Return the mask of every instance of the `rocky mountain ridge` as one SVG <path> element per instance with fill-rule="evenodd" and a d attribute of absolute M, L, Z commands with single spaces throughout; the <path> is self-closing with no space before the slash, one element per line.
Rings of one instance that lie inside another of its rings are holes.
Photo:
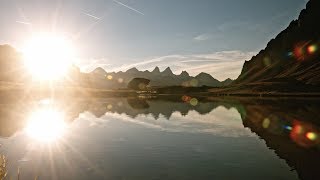
<path fill-rule="evenodd" d="M 145 78 L 150 80 L 150 86 L 155 86 L 159 87 L 168 86 L 180 86 L 195 87 L 206 86 L 219 87 L 228 85 L 232 82 L 231 78 L 221 82 L 214 78 L 209 74 L 203 72 L 194 77 L 189 75 L 189 72 L 183 71 L 178 75 L 173 73 L 170 67 L 167 67 L 164 71 L 160 71 L 159 67 L 155 67 L 152 71 L 140 71 L 136 68 L 131 68 L 124 72 L 121 71 L 117 72 L 106 72 L 103 68 L 99 67 L 88 73 L 90 77 L 91 81 L 94 81 L 95 86 L 105 87 L 109 86 L 110 87 L 124 88 L 133 78 Z"/>
<path fill-rule="evenodd" d="M 260 51 L 259 53 L 250 60 L 245 62 L 242 71 L 240 75 L 233 84 L 246 85 L 252 83 L 271 82 L 279 82 L 278 78 L 287 82 L 293 82 L 298 81 L 304 84 L 318 86 L 320 85 L 320 60 L 319 62 L 320 54 L 320 24 L 315 22 L 320 19 L 320 1 L 316 0 L 310 0 L 307 4 L 305 9 L 302 10 L 297 20 L 292 21 L 289 26 L 268 43 L 265 49 Z"/>

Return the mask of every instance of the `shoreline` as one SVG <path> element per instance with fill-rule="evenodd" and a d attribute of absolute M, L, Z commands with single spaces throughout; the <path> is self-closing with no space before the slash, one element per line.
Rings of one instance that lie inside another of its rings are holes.
<path fill-rule="evenodd" d="M 224 97 L 320 97 L 320 92 L 315 91 L 307 92 L 288 92 L 264 91 L 258 92 L 247 89 L 231 90 L 230 87 L 221 87 L 217 88 L 211 87 L 167 87 L 155 88 L 151 90 L 147 91 L 139 91 L 127 89 L 98 89 L 86 87 L 74 86 L 66 86 L 44 87 L 27 85 L 17 84 L 9 82 L 0 82 L 0 97 L 7 97 L 11 96 L 18 97 L 19 95 L 28 96 L 49 96 L 53 95 L 58 96 L 87 96 L 96 97 L 94 96 L 103 97 L 111 96 L 116 97 L 127 97 L 150 96 L 181 96 L 185 95 L 194 96 L 201 96 Z"/>

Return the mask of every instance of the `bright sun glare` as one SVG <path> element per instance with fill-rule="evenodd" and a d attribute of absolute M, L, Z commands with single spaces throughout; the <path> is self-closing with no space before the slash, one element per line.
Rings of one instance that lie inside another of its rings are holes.
<path fill-rule="evenodd" d="M 33 76 L 35 78 L 42 80 L 54 80 L 63 77 L 67 73 L 68 69 L 72 63 L 74 56 L 74 52 L 72 44 L 66 37 L 48 33 L 40 33 L 35 35 L 29 40 L 25 44 L 23 49 L 23 53 L 25 61 L 26 66 L 30 72 Z"/>
<path fill-rule="evenodd" d="M 30 115 L 26 129 L 27 134 L 32 138 L 39 141 L 44 142 L 51 142 L 58 139 L 58 138 L 62 136 L 65 131 L 66 127 L 66 122 L 65 124 L 63 113 L 55 109 L 51 108 L 43 108 L 36 111 L 35 111 Z"/>

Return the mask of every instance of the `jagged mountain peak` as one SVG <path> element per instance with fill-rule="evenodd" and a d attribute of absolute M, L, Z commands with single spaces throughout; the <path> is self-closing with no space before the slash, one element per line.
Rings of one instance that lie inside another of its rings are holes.
<path fill-rule="evenodd" d="M 180 76 L 187 77 L 189 76 L 189 73 L 186 71 L 182 71 L 180 75 Z"/>
<path fill-rule="evenodd" d="M 228 78 L 223 81 L 234 81 L 232 79 Z"/>
<path fill-rule="evenodd" d="M 234 81 L 232 79 L 228 78 L 223 81 L 220 82 L 225 86 L 229 85 Z"/>
<path fill-rule="evenodd" d="M 173 73 L 171 69 L 169 68 L 171 67 L 167 67 L 162 73 L 162 74 L 167 75 L 173 75 Z"/>
<path fill-rule="evenodd" d="M 125 72 L 130 73 L 135 73 L 140 71 L 135 67 L 129 69 Z"/>
<path fill-rule="evenodd" d="M 153 73 L 160 73 L 160 70 L 158 66 L 156 66 L 152 72 Z"/>
<path fill-rule="evenodd" d="M 205 86 L 203 85 L 210 86 L 222 86 L 223 84 L 219 81 L 211 76 L 211 75 L 207 73 L 202 72 L 200 73 L 196 76 L 195 77 L 195 78 L 198 82 L 198 86 Z"/>
<path fill-rule="evenodd" d="M 252 57 L 250 61 L 245 61 L 241 73 L 237 79 L 236 79 L 234 84 L 242 84 L 258 82 L 268 79 L 271 81 L 281 78 L 293 79 L 301 81 L 306 84 L 316 85 L 320 85 L 320 74 L 318 73 L 320 65 L 319 63 L 320 51 L 315 48 L 319 46 L 319 41 L 320 27 L 319 23 L 316 23 L 316 20 L 320 19 L 320 0 L 310 0 L 307 4 L 305 9 L 302 10 L 297 20 L 293 20 L 286 29 L 281 32 L 273 39 L 268 42 L 266 48 L 260 51 L 257 55 Z M 308 50 L 309 48 L 314 50 Z"/>

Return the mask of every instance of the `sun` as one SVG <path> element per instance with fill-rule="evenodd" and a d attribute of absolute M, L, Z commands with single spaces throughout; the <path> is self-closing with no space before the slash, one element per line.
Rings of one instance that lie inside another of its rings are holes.
<path fill-rule="evenodd" d="M 69 68 L 72 64 L 74 57 L 74 49 L 70 40 L 64 36 L 52 33 L 37 33 L 30 38 L 25 44 L 23 48 L 23 52 L 24 60 L 26 66 L 29 71 L 34 78 L 42 80 L 53 80 L 58 79 L 64 76 L 67 72 Z"/>

